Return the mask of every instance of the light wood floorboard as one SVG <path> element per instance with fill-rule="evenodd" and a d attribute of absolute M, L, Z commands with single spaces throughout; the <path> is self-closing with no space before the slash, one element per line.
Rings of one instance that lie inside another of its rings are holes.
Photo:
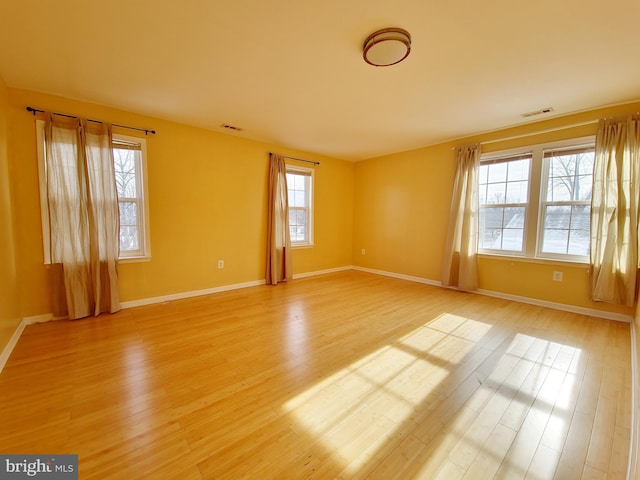
<path fill-rule="evenodd" d="M 27 326 L 0 377 L 0 453 L 78 453 L 81 479 L 301 479 L 608 479 L 625 478 L 631 410 L 629 325 L 570 313 L 449 290 L 356 271 L 349 271 L 292 281 L 275 287 L 262 286 L 137 308 L 79 321 L 59 321 Z"/>

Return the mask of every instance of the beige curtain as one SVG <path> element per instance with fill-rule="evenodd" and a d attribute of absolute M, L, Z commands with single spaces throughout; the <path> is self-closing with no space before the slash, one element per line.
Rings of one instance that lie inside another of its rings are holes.
<path fill-rule="evenodd" d="M 272 285 L 292 279 L 292 271 L 291 248 L 288 213 L 288 195 L 286 177 L 286 165 L 283 157 L 275 154 L 270 154 L 270 168 L 268 192 L 267 256 L 266 277 L 267 283 Z"/>
<path fill-rule="evenodd" d="M 54 291 L 65 297 L 63 302 L 54 299 L 54 304 L 66 307 L 66 312 L 58 310 L 58 314 L 68 314 L 69 318 L 76 319 L 103 312 L 114 312 L 120 309 L 117 272 L 117 263 L 119 252 L 119 214 L 111 145 L 111 129 L 109 125 L 51 115 L 47 115 L 45 122 L 45 162 L 47 198 L 50 222 L 52 274 L 54 278 Z"/>
<path fill-rule="evenodd" d="M 476 291 L 478 286 L 477 251 L 478 211 L 478 200 L 477 189 L 480 153 L 480 145 L 466 147 L 460 147 L 456 149 L 457 169 L 454 186 L 447 238 L 445 248 L 442 276 L 442 284 L 446 286 L 455 286 L 464 291 Z"/>
<path fill-rule="evenodd" d="M 597 131 L 591 210 L 590 280 L 591 300 L 601 301 L 632 306 L 635 301 L 638 261 L 638 234 L 640 187 L 640 115 L 623 118 L 601 120 Z"/>

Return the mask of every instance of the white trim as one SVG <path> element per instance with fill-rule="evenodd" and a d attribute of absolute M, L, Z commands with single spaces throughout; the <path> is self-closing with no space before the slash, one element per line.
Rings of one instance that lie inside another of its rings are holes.
<path fill-rule="evenodd" d="M 343 267 L 339 267 L 328 269 L 316 271 L 297 274 L 293 274 L 293 279 L 298 279 L 316 276 L 326 274 L 349 270 L 355 269 L 351 266 L 345 266 Z"/>
<path fill-rule="evenodd" d="M 0 373 L 3 369 L 19 339 L 23 331 L 27 324 L 23 318 L 19 323 L 9 341 L 5 346 L 0 355 Z"/>
<path fill-rule="evenodd" d="M 44 323 L 55 320 L 59 320 L 69 318 L 65 316 L 56 316 L 52 313 L 47 314 L 38 315 L 34 316 L 24 317 L 23 320 L 25 323 L 25 325 L 30 325 L 38 323 Z"/>
<path fill-rule="evenodd" d="M 265 280 L 259 280 L 236 284 L 226 285 L 199 290 L 183 292 L 172 294 L 129 301 L 121 302 L 121 308 L 125 309 L 130 308 L 160 303 L 189 298 L 217 293 L 244 288 L 262 285 L 266 284 Z"/>
<path fill-rule="evenodd" d="M 632 323 L 632 316 L 594 309 L 547 301 L 533 298 L 480 289 L 472 293 L 499 298 L 507 300 L 565 311 L 604 319 L 618 321 L 628 323 Z M 413 276 L 355 266 L 354 269 L 357 270 L 421 283 L 444 288 L 450 288 L 442 286 L 441 282 Z"/>
<path fill-rule="evenodd" d="M 429 285 L 441 287 L 441 282 L 428 279 L 420 277 L 405 275 L 392 272 L 373 269 L 368 268 L 364 267 L 354 266 L 353 269 L 355 270 L 396 278 L 410 281 Z"/>
<path fill-rule="evenodd" d="M 638 367 L 638 357 L 639 353 L 636 338 L 636 321 L 631 321 L 630 329 L 631 339 L 631 419 L 630 430 L 629 453 L 629 458 L 626 478 L 630 480 L 637 478 L 638 468 L 638 452 L 640 436 L 640 393 L 638 389 L 640 382 Z"/>
<path fill-rule="evenodd" d="M 487 290 L 479 289 L 476 293 L 497 298 L 533 305 L 589 316 L 626 323 L 631 323 L 632 317 L 628 315 L 588 308 L 537 299 Z"/>

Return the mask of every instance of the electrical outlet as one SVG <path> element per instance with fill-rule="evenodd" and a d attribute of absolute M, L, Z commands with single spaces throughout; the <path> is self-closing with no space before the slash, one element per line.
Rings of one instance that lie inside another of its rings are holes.
<path fill-rule="evenodd" d="M 363 248 L 361 251 L 361 255 L 364 255 L 362 256 L 366 255 L 366 249 Z"/>
<path fill-rule="evenodd" d="M 224 260 L 218 260 L 217 266 L 218 264 L 218 269 L 223 269 L 224 267 Z"/>
<path fill-rule="evenodd" d="M 563 281 L 563 272 L 559 271 L 554 271 L 553 274 L 553 281 L 557 281 L 559 282 Z"/>

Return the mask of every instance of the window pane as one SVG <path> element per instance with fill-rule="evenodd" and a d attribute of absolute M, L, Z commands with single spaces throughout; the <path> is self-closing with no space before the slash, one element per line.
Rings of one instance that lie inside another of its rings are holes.
<path fill-rule="evenodd" d="M 139 250 L 138 230 L 137 226 L 121 226 L 120 231 L 120 249 L 122 252 L 131 251 L 135 251 Z"/>
<path fill-rule="evenodd" d="M 585 256 L 589 255 L 590 247 L 590 234 L 589 230 L 571 230 L 569 238 L 568 253 L 574 255 L 580 255 Z"/>
<path fill-rule="evenodd" d="M 525 207 L 481 207 L 479 214 L 480 233 L 479 238 L 479 248 L 490 249 L 522 251 L 523 247 L 525 215 Z"/>
<path fill-rule="evenodd" d="M 298 242 L 307 240 L 307 213 L 305 209 L 289 208 L 289 218 L 290 238 L 292 242 Z"/>
<path fill-rule="evenodd" d="M 510 208 L 504 208 L 504 228 L 524 228 L 525 207 L 512 207 Z"/>
<path fill-rule="evenodd" d="M 544 223 L 545 229 L 549 228 L 558 229 L 569 229 L 570 225 L 571 213 L 571 206 L 547 206 L 546 208 L 545 219 Z"/>
<path fill-rule="evenodd" d="M 571 230 L 582 230 L 586 231 L 588 236 L 590 229 L 590 205 L 576 205 L 572 207 L 571 222 Z"/>
<path fill-rule="evenodd" d="M 488 183 L 505 182 L 507 179 L 507 162 L 500 162 L 502 163 L 488 164 Z"/>
<path fill-rule="evenodd" d="M 578 155 L 578 172 L 577 170 L 578 175 L 585 175 L 592 176 L 593 172 L 595 153 L 592 151 Z"/>
<path fill-rule="evenodd" d="M 497 204 L 506 203 L 505 191 L 506 185 L 505 183 L 497 183 L 492 184 L 487 184 L 487 191 L 486 204 Z"/>
<path fill-rule="evenodd" d="M 511 182 L 507 184 L 507 188 L 506 203 L 526 203 L 527 199 L 528 181 L 517 181 L 515 182 Z"/>
<path fill-rule="evenodd" d="M 502 249 L 505 250 L 520 251 L 522 250 L 524 229 L 505 229 L 503 232 Z"/>
<path fill-rule="evenodd" d="M 305 195 L 304 191 L 293 190 L 295 191 L 291 191 L 291 195 L 289 201 L 290 206 L 297 207 L 304 207 L 305 205 Z"/>
<path fill-rule="evenodd" d="M 501 237 L 502 229 L 483 229 L 479 238 L 480 240 L 480 248 L 489 249 L 501 249 Z"/>
<path fill-rule="evenodd" d="M 137 198 L 136 171 L 136 155 L 140 155 L 140 151 L 117 148 L 113 149 L 114 159 L 114 170 L 116 181 L 117 192 L 119 197 Z"/>
<path fill-rule="evenodd" d="M 121 226 L 138 226 L 137 211 L 137 206 L 136 202 L 124 202 L 120 201 L 119 204 L 120 218 L 120 222 Z"/>
<path fill-rule="evenodd" d="M 592 189 L 593 181 L 591 173 L 590 175 L 583 175 L 578 177 L 576 184 L 575 200 L 582 201 L 590 201 L 592 194 Z"/>
<path fill-rule="evenodd" d="M 508 181 L 528 180 L 529 176 L 529 159 L 522 159 L 508 162 Z"/>
<path fill-rule="evenodd" d="M 139 250 L 139 235 L 138 212 L 138 206 L 136 202 L 119 202 L 120 220 L 120 252 L 135 251 Z"/>
<path fill-rule="evenodd" d="M 481 207 L 480 210 L 480 216 L 479 221 L 482 228 L 489 229 L 501 229 L 503 225 L 503 207 Z"/>
<path fill-rule="evenodd" d="M 563 254 L 567 253 L 567 243 L 569 231 L 567 230 L 545 229 L 543 239 L 542 251 L 546 253 L 558 253 Z"/>
<path fill-rule="evenodd" d="M 551 202 L 568 201 L 572 199 L 572 193 L 574 188 L 573 181 L 573 177 L 549 177 L 549 187 L 547 195 L 547 201 Z"/>

